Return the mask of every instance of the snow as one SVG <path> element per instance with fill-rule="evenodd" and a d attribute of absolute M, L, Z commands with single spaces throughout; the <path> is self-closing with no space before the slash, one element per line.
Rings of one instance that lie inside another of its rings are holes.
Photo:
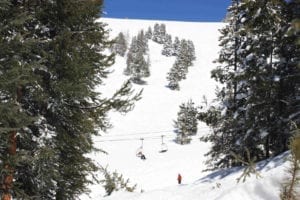
<path fill-rule="evenodd" d="M 136 92 L 143 89 L 142 99 L 136 103 L 134 110 L 125 115 L 114 112 L 109 113 L 113 127 L 106 133 L 101 133 L 102 136 L 94 139 L 96 146 L 108 152 L 108 154 L 94 153 L 90 156 L 98 163 L 112 171 L 116 171 L 122 174 L 125 179 L 130 178 L 130 185 L 137 184 L 137 190 L 132 193 L 122 191 L 114 192 L 110 197 L 104 197 L 105 192 L 101 185 L 90 185 L 91 192 L 90 196 L 82 195 L 79 199 L 86 200 L 90 199 L 95 200 L 101 199 L 114 200 L 169 200 L 186 200 L 201 199 L 220 200 L 235 199 L 252 200 L 267 199 L 274 200 L 279 199 L 280 185 L 284 176 L 287 165 L 284 161 L 287 153 L 267 162 L 263 162 L 258 165 L 262 178 L 256 180 L 255 176 L 248 178 L 247 182 L 237 184 L 236 180 L 241 174 L 241 169 L 237 168 L 212 172 L 203 172 L 206 168 L 205 162 L 207 158 L 203 155 L 208 152 L 210 145 L 199 140 L 200 137 L 208 134 L 210 130 L 203 122 L 198 125 L 198 134 L 194 136 L 190 145 L 178 145 L 174 141 L 176 135 L 173 127 L 180 104 L 185 103 L 191 98 L 196 105 L 202 105 L 204 94 L 209 104 L 215 97 L 216 82 L 210 78 L 210 71 L 215 68 L 217 64 L 212 62 L 217 58 L 220 49 L 218 45 L 219 29 L 225 25 L 221 23 L 206 23 L 144 20 L 114 19 L 105 18 L 100 20 L 105 22 L 111 30 L 111 35 L 116 37 L 120 31 L 131 38 L 142 29 L 147 30 L 150 25 L 153 29 L 155 23 L 165 23 L 167 34 L 171 34 L 174 39 L 176 35 L 181 39 L 192 40 L 195 46 L 197 60 L 189 70 L 186 80 L 180 81 L 180 91 L 173 91 L 166 87 L 167 83 L 166 76 L 175 61 L 175 57 L 166 57 L 160 54 L 163 46 L 149 40 L 149 51 L 151 62 L 150 70 L 151 76 L 145 79 L 146 85 L 134 85 Z M 122 73 L 126 66 L 126 58 L 116 56 L 116 63 L 111 67 L 113 72 L 105 82 L 106 86 L 97 88 L 103 94 L 109 96 L 129 78 Z M 142 145 L 147 160 L 142 160 L 136 156 L 137 149 Z M 168 147 L 168 152 L 160 153 L 162 135 L 164 135 L 164 142 Z M 178 172 L 183 176 L 182 184 L 178 185 L 176 180 Z"/>

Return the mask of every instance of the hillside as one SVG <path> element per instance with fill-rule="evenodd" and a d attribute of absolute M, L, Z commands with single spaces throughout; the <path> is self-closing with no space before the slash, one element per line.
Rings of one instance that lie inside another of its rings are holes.
<path fill-rule="evenodd" d="M 284 170 L 287 165 L 284 161 L 286 153 L 268 163 L 262 161 L 260 170 L 263 178 L 259 179 L 251 177 L 248 182 L 236 184 L 236 178 L 242 173 L 239 168 L 211 173 L 204 172 L 206 159 L 203 155 L 209 150 L 209 144 L 201 142 L 199 138 L 208 133 L 209 129 L 205 124 L 198 124 L 198 134 L 194 136 L 191 144 L 182 146 L 174 143 L 175 134 L 173 124 L 179 110 L 179 105 L 191 99 L 199 106 L 203 101 L 204 95 L 210 104 L 215 97 L 216 83 L 210 77 L 210 71 L 217 65 L 212 62 L 217 58 L 219 48 L 218 44 L 219 30 L 225 24 L 219 23 L 204 23 L 186 22 L 115 19 L 100 19 L 108 24 L 112 36 L 116 36 L 121 31 L 130 38 L 135 35 L 142 29 L 146 30 L 149 26 L 153 27 L 155 23 L 164 23 L 169 34 L 173 37 L 177 36 L 181 39 L 188 39 L 193 41 L 195 46 L 197 59 L 189 70 L 186 80 L 180 81 L 180 91 L 173 91 L 166 87 L 167 83 L 166 76 L 175 61 L 175 57 L 166 57 L 161 54 L 162 46 L 149 40 L 149 52 L 151 63 L 150 70 L 151 76 L 145 79 L 146 85 L 134 85 L 136 91 L 143 89 L 142 99 L 136 103 L 134 110 L 124 116 L 118 113 L 110 113 L 112 128 L 106 133 L 102 133 L 102 137 L 95 138 L 96 146 L 108 152 L 107 156 L 101 153 L 91 155 L 95 161 L 103 166 L 107 166 L 110 171 L 117 171 L 123 174 L 125 178 L 129 178 L 132 185 L 137 183 L 137 191 L 131 194 L 121 192 L 106 198 L 111 200 L 122 199 L 170 199 L 175 200 L 194 199 L 240 199 L 242 196 L 244 200 L 273 199 L 278 199 L 280 182 L 284 174 Z M 97 88 L 103 93 L 109 95 L 115 91 L 128 77 L 122 74 L 126 64 L 126 58 L 117 56 L 116 61 L 111 70 L 113 71 L 104 87 Z M 92 185 L 91 199 L 101 199 L 105 193 L 100 185 Z M 136 151 L 141 145 L 142 137 L 144 150 L 147 159 L 143 161 L 136 157 Z M 169 150 L 165 153 L 159 153 L 162 135 L 164 135 L 164 140 Z M 178 187 L 176 179 L 178 172 L 183 175 L 183 184 Z M 140 194 L 141 189 L 146 193 Z M 81 199 L 90 199 L 85 196 Z"/>

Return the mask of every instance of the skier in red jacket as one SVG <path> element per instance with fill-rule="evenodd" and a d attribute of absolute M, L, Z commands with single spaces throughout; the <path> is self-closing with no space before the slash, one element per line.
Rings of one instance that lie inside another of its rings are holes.
<path fill-rule="evenodd" d="M 178 184 L 181 184 L 182 178 L 181 174 L 179 172 L 177 178 Z"/>

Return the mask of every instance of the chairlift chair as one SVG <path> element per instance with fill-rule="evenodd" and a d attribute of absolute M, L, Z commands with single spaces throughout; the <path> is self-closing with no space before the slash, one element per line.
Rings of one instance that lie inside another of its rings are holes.
<path fill-rule="evenodd" d="M 168 151 L 168 148 L 167 143 L 166 145 L 163 141 L 164 135 L 161 136 L 162 139 L 161 148 L 159 152 L 160 153 L 164 153 Z"/>
<path fill-rule="evenodd" d="M 141 157 L 144 153 L 143 148 L 143 142 L 144 138 L 140 138 L 141 142 L 141 146 L 136 150 L 136 155 L 137 157 Z"/>

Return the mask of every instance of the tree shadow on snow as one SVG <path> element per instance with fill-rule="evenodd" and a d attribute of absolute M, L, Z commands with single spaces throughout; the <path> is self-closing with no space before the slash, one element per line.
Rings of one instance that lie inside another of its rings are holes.
<path fill-rule="evenodd" d="M 282 165 L 286 162 L 288 157 L 290 153 L 291 152 L 287 151 L 273 158 L 270 158 L 264 161 L 258 162 L 256 165 L 256 170 L 259 172 L 264 171 L 268 171 Z M 202 178 L 198 179 L 195 183 L 195 184 L 211 182 L 215 180 L 219 180 L 224 178 L 230 175 L 232 175 L 236 173 L 240 173 L 244 168 L 245 167 L 235 167 L 227 169 L 222 169 L 211 173 Z"/>
<path fill-rule="evenodd" d="M 205 183 L 210 182 L 216 180 L 222 179 L 230 175 L 240 172 L 240 170 L 243 168 L 241 167 L 232 167 L 234 168 L 224 169 L 223 169 L 213 172 L 202 178 L 197 180 L 195 183 L 197 184 L 198 183 Z"/>
<path fill-rule="evenodd" d="M 142 80 L 136 80 L 132 79 L 130 80 L 132 84 L 133 83 L 139 85 L 148 85 L 148 83 L 146 81 Z"/>

